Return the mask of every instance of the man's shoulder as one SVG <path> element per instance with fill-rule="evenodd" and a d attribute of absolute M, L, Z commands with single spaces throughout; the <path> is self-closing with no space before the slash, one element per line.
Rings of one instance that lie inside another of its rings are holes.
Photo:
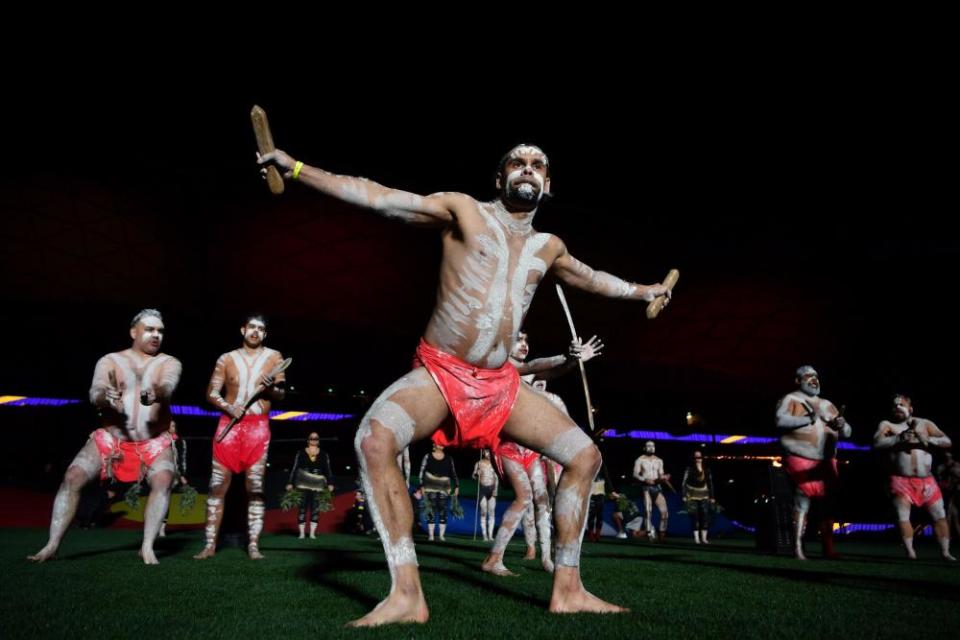
<path fill-rule="evenodd" d="M 476 199 L 469 195 L 461 192 L 453 192 L 443 191 L 430 194 L 428 198 L 439 200 L 448 208 L 459 212 L 472 209 L 478 209 L 483 204 Z"/>

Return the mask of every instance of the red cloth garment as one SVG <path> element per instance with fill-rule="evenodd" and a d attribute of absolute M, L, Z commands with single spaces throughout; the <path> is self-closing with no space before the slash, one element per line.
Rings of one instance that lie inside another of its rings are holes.
<path fill-rule="evenodd" d="M 452 414 L 452 420 L 447 420 L 433 435 L 433 441 L 441 446 L 487 447 L 496 452 L 500 442 L 499 435 L 512 410 L 519 389 L 520 379 L 516 368 L 509 360 L 497 369 L 486 369 L 475 366 L 430 345 L 421 338 L 414 364 L 424 366 L 434 379 Z"/>
<path fill-rule="evenodd" d="M 101 480 L 106 479 L 108 475 L 107 464 L 111 464 L 111 474 L 114 479 L 120 482 L 138 482 L 141 478 L 141 474 L 146 471 L 163 451 L 172 445 L 175 436 L 168 433 L 163 433 L 153 438 L 143 441 L 121 441 L 105 429 L 97 429 L 89 436 L 94 440 L 101 457 Z"/>
<path fill-rule="evenodd" d="M 529 471 L 532 465 L 537 462 L 540 456 L 538 452 L 529 449 L 511 441 L 503 441 L 496 451 L 497 458 L 504 458 L 512 460 L 522 465 L 526 471 Z M 497 466 L 502 468 L 502 463 Z"/>
<path fill-rule="evenodd" d="M 808 497 L 822 498 L 835 489 L 839 479 L 837 463 L 836 459 L 820 460 L 813 460 L 797 456 L 788 455 L 784 457 L 784 464 L 788 473 L 801 491 Z"/>
<path fill-rule="evenodd" d="M 269 444 L 270 438 L 269 417 L 265 415 L 245 415 L 230 431 L 221 443 L 218 440 L 222 432 L 233 418 L 223 414 L 220 419 L 213 444 L 213 458 L 234 473 L 244 472 L 255 464 L 262 456 Z"/>
<path fill-rule="evenodd" d="M 924 478 L 892 475 L 890 479 L 890 490 L 894 495 L 907 498 L 913 506 L 924 507 L 931 505 L 942 499 L 942 493 L 933 477 L 929 476 Z"/>

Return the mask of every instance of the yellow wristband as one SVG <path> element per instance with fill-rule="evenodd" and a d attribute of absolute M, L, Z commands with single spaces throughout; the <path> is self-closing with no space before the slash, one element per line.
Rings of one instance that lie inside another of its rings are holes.
<path fill-rule="evenodd" d="M 293 179 L 295 180 L 299 179 L 299 176 L 304 164 L 302 161 L 296 161 L 294 169 L 292 175 Z"/>

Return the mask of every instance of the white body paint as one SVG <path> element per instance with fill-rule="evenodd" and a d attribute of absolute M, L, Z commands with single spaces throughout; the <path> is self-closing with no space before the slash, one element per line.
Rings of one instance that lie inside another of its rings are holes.
<path fill-rule="evenodd" d="M 122 440 L 137 441 L 147 440 L 168 430 L 170 423 L 169 402 L 157 402 L 148 406 L 141 405 L 141 392 L 163 390 L 169 396 L 178 383 L 181 371 L 180 361 L 164 353 L 153 356 L 140 356 L 131 350 L 120 352 L 108 354 L 98 361 L 90 391 L 91 402 L 102 395 L 103 391 L 112 386 L 110 379 L 111 372 L 121 392 L 122 414 L 111 411 L 103 411 L 103 426 Z"/>
<path fill-rule="evenodd" d="M 834 457 L 838 435 L 827 423 L 838 416 L 839 412 L 831 402 L 823 398 L 798 392 L 794 392 L 781 399 L 776 413 L 778 426 L 783 429 L 790 429 L 782 434 L 780 440 L 783 449 L 789 454 L 812 460 L 822 460 Z M 839 435 L 849 437 L 852 432 L 851 426 L 846 424 Z M 805 416 L 812 410 L 815 417 L 812 423 Z M 806 421 L 806 425 L 790 428 Z"/>
<path fill-rule="evenodd" d="M 633 477 L 644 483 L 652 484 L 657 482 L 664 474 L 664 465 L 662 459 L 653 455 L 644 455 L 636 458 L 633 470 Z"/>
<path fill-rule="evenodd" d="M 932 475 L 932 469 L 933 457 L 929 450 L 921 448 L 898 449 L 889 452 L 890 458 L 895 474 L 907 477 L 925 478 Z M 910 428 L 907 422 L 894 423 L 887 421 L 881 421 L 874 439 L 875 447 L 879 449 L 892 448 L 901 441 L 902 434 L 908 432 Z M 939 438 L 934 435 L 936 427 L 931 421 L 920 418 L 911 418 L 917 433 L 924 436 L 935 446 L 943 446 Z M 918 442 L 917 438 L 913 438 L 912 442 Z"/>

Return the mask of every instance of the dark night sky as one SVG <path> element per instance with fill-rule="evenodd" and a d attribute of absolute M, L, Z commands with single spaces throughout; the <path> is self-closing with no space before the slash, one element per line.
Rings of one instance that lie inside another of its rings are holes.
<path fill-rule="evenodd" d="M 344 396 L 359 388 L 374 392 L 404 371 L 433 302 L 439 253 L 435 234 L 382 220 L 291 184 L 283 198 L 271 197 L 258 179 L 248 115 L 253 102 L 267 108 L 277 145 L 310 164 L 417 192 L 456 190 L 490 198 L 493 170 L 500 155 L 518 141 L 538 143 L 550 154 L 556 198 L 538 216 L 536 227 L 556 233 L 588 264 L 643 283 L 659 280 L 671 266 L 683 272 L 673 305 L 655 323 L 644 320 L 643 306 L 567 292 L 580 332 L 601 335 L 609 349 L 587 368 L 602 423 L 677 429 L 687 408 L 703 413 L 707 431 L 760 433 L 770 428 L 773 401 L 791 388 L 793 368 L 808 361 L 821 369 L 825 396 L 845 405 L 862 441 L 885 413 L 887 396 L 898 386 L 913 391 L 919 411 L 952 431 L 950 408 L 958 350 L 951 306 L 960 243 L 952 233 L 955 170 L 942 161 L 952 107 L 930 76 L 898 69 L 837 69 L 825 76 L 805 68 L 695 61 L 676 70 L 614 67 L 605 75 L 555 68 L 543 82 L 483 71 L 456 79 L 397 64 L 338 73 L 313 67 L 281 82 L 153 65 L 137 76 L 79 65 L 36 90 L 7 93 L 15 125 L 6 135 L 0 205 L 5 220 L 1 243 L 7 344 L 0 372 L 0 393 L 82 397 L 98 355 L 127 346 L 126 322 L 141 306 L 158 306 L 167 315 L 167 350 L 185 362 L 180 401 L 198 403 L 216 355 L 238 345 L 237 316 L 252 307 L 272 317 L 270 343 L 297 359 L 291 375 L 301 390 L 295 408 L 317 408 L 319 390 L 333 383 Z M 548 278 L 535 300 L 527 322 L 535 357 L 563 350 L 568 332 Z M 582 417 L 579 382 L 572 376 L 554 387 Z"/>

